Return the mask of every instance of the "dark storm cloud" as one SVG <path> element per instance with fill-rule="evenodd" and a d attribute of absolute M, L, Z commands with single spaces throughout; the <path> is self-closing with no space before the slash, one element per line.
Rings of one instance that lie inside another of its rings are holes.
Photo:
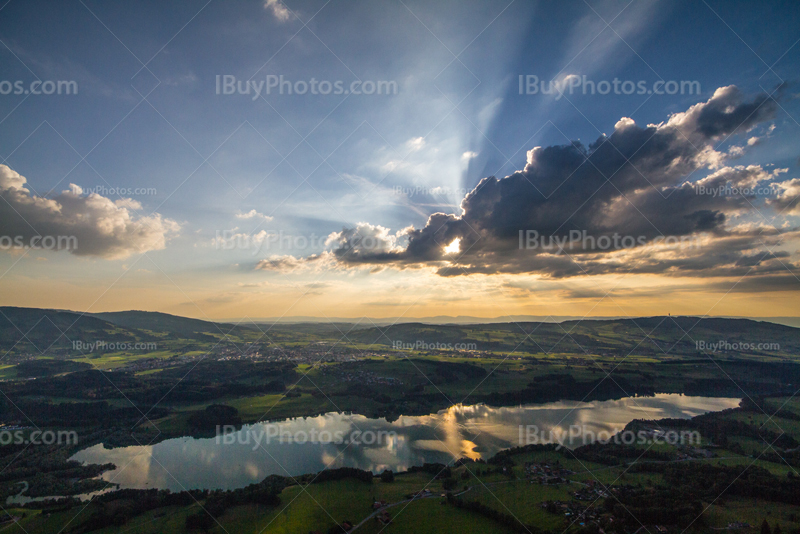
<path fill-rule="evenodd" d="M 751 293 L 764 292 L 785 291 L 789 290 L 796 291 L 800 291 L 800 278 L 791 274 L 777 274 L 768 276 L 746 276 L 743 278 L 725 282 L 716 282 L 711 285 L 711 288 L 726 292 L 741 293 Z"/>
<path fill-rule="evenodd" d="M 726 156 L 713 147 L 728 135 L 747 130 L 775 116 L 776 102 L 764 94 L 747 101 L 735 86 L 717 89 L 712 98 L 670 118 L 666 123 L 641 127 L 626 117 L 618 121 L 611 136 L 602 136 L 586 147 L 580 141 L 561 146 L 537 147 L 529 152 L 526 168 L 505 178 L 486 177 L 461 201 L 462 215 L 434 213 L 423 228 L 404 231 L 407 247 L 358 248 L 354 240 L 358 232 L 342 233 L 333 254 L 344 264 L 434 265 L 443 277 L 474 273 L 540 273 L 555 277 L 608 273 L 618 269 L 644 273 L 670 272 L 695 275 L 732 273 L 778 268 L 777 260 L 789 256 L 783 253 L 761 253 L 765 239 L 778 246 L 780 237 L 762 227 L 750 231 L 730 227 L 731 216 L 754 210 L 752 196 L 699 194 L 697 187 L 749 187 L 766 180 L 774 180 L 779 171 L 768 172 L 760 167 L 723 167 Z M 651 249 L 666 236 L 674 239 L 694 237 L 694 242 L 681 240 L 679 250 L 671 255 Z M 564 250 L 542 247 L 543 236 L 560 238 Z M 615 261 L 608 253 L 625 248 L 631 257 Z M 718 169 L 701 180 L 692 180 L 692 172 Z M 625 242 L 603 247 L 615 236 L 630 236 Z M 459 239 L 459 252 L 446 252 L 445 247 Z M 531 247 L 527 236 L 536 237 Z"/>
<path fill-rule="evenodd" d="M 745 131 L 767 118 L 771 118 L 775 111 L 775 102 L 771 96 L 763 94 L 748 103 L 735 103 L 733 109 L 728 108 L 732 103 L 730 99 L 712 99 L 702 108 L 697 118 L 697 128 L 704 135 L 709 138 L 727 135 L 737 131 Z M 781 94 L 784 86 L 783 84 L 775 93 Z M 737 91 L 735 96 L 739 96 Z"/>

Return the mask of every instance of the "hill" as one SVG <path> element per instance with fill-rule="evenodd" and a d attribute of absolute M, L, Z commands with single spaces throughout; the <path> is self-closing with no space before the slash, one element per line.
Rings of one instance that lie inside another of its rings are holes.
<path fill-rule="evenodd" d="M 247 327 L 188 318 L 159 312 L 137 311 L 123 311 L 121 312 L 108 312 L 92 314 L 93 316 L 108 322 L 127 328 L 157 332 L 167 333 L 175 337 L 194 338 L 204 334 L 233 334 L 250 331 Z"/>
<path fill-rule="evenodd" d="M 741 319 L 682 317 L 669 316 L 628 319 L 594 320 L 576 320 L 559 323 L 539 322 L 501 323 L 477 325 L 434 325 L 418 323 L 408 323 L 353 331 L 347 336 L 351 341 L 386 346 L 411 345 L 423 350 L 429 345 L 450 345 L 454 348 L 531 353 L 626 354 L 634 349 L 640 354 L 694 355 L 705 352 L 736 352 L 774 356 L 796 356 L 800 351 L 800 329 L 773 323 Z"/>
<path fill-rule="evenodd" d="M 99 340 L 109 343 L 132 343 L 148 337 L 145 333 L 125 328 L 94 316 L 69 311 L 46 309 L 10 307 L 0 307 L 0 346 L 6 351 L 13 349 L 18 352 L 44 353 L 50 350 L 72 350 L 74 343 L 93 343 Z"/>

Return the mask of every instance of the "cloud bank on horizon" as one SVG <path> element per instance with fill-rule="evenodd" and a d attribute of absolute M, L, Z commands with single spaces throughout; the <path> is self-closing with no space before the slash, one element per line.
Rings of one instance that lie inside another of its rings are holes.
<path fill-rule="evenodd" d="M 624 117 L 617 122 L 611 135 L 604 135 L 585 147 L 581 142 L 531 149 L 524 169 L 504 178 L 486 177 L 461 201 L 462 214 L 434 213 L 421 230 L 411 227 L 395 232 L 366 222 L 330 235 L 331 251 L 301 259 L 286 255 L 262 260 L 256 268 L 267 270 L 295 269 L 322 260 L 344 268 L 432 268 L 441 276 L 506 273 L 511 274 L 537 274 L 552 278 L 605 274 L 618 271 L 674 276 L 723 277 L 759 275 L 771 281 L 758 287 L 795 289 L 800 268 L 783 244 L 800 236 L 799 229 L 786 222 L 786 216 L 800 214 L 800 179 L 784 179 L 785 169 L 759 165 L 735 166 L 729 163 L 765 139 L 752 134 L 743 146 L 735 145 L 723 152 L 716 148 L 731 137 L 750 132 L 774 118 L 783 87 L 771 95 L 762 94 L 748 100 L 736 86 L 719 87 L 710 99 L 670 116 L 666 122 L 641 126 Z M 776 193 L 770 198 L 760 198 L 752 191 L 767 185 Z M 702 194 L 727 188 L 744 194 Z M 693 181 L 693 174 L 708 173 Z"/>

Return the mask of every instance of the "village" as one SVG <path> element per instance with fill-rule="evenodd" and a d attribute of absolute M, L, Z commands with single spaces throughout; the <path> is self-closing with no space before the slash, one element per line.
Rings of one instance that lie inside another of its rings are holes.
<path fill-rule="evenodd" d="M 575 472 L 563 468 L 557 464 L 553 467 L 544 462 L 526 462 L 524 466 L 526 477 L 532 485 L 535 482 L 544 485 L 568 483 L 567 477 Z"/>

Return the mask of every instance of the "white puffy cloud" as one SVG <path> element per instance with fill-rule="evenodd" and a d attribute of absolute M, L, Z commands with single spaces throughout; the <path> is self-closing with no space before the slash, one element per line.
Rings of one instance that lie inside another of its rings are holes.
<path fill-rule="evenodd" d="M 628 127 L 635 126 L 635 122 L 633 119 L 626 117 L 622 117 L 615 125 L 615 130 L 622 130 Z"/>
<path fill-rule="evenodd" d="M 281 272 L 287 272 L 296 270 L 302 268 L 304 263 L 303 259 L 295 257 L 291 255 L 274 255 L 270 257 L 259 261 L 256 266 L 256 270 L 274 271 Z"/>
<path fill-rule="evenodd" d="M 270 221 L 273 220 L 273 217 L 257 212 L 257 210 L 253 209 L 248 212 L 244 213 L 239 212 L 235 214 L 235 217 L 239 219 L 262 219 L 266 221 Z"/>
<path fill-rule="evenodd" d="M 424 137 L 416 137 L 411 139 L 406 142 L 406 146 L 413 152 L 421 150 L 425 146 L 426 142 Z"/>
<path fill-rule="evenodd" d="M 264 0 L 264 8 L 270 11 L 276 19 L 280 22 L 285 22 L 289 20 L 292 15 L 289 9 L 279 0 Z"/>
<path fill-rule="evenodd" d="M 353 228 L 346 228 L 339 232 L 330 233 L 325 244 L 335 246 L 335 254 L 339 256 L 358 257 L 364 255 L 373 256 L 371 255 L 393 254 L 403 250 L 399 243 L 414 227 L 409 227 L 391 235 L 390 229 L 377 225 L 361 222 Z"/>
<path fill-rule="evenodd" d="M 79 256 L 95 256 L 110 259 L 124 258 L 132 254 L 164 249 L 169 236 L 179 230 L 179 224 L 158 214 L 139 216 L 134 212 L 142 209 L 141 203 L 129 198 L 114 200 L 95 193 L 85 194 L 79 186 L 71 183 L 68 189 L 51 198 L 34 195 L 26 187 L 27 179 L 6 165 L 0 165 L 0 226 L 4 236 L 18 238 L 26 242 L 37 236 L 74 236 L 74 244 L 68 248 L 70 252 Z"/>
<path fill-rule="evenodd" d="M 774 117 L 776 108 L 775 100 L 765 94 L 760 95 L 750 102 L 743 103 L 742 92 L 734 85 L 718 88 L 708 101 L 698 103 L 690 107 L 687 111 L 676 113 L 670 116 L 665 126 L 674 128 L 679 131 L 686 140 L 698 146 L 705 145 L 709 139 L 714 140 L 736 133 L 747 131 L 759 123 Z"/>
<path fill-rule="evenodd" d="M 800 179 L 796 178 L 786 181 L 772 184 L 779 192 L 775 199 L 768 201 L 768 203 L 786 214 L 800 215 Z"/>

